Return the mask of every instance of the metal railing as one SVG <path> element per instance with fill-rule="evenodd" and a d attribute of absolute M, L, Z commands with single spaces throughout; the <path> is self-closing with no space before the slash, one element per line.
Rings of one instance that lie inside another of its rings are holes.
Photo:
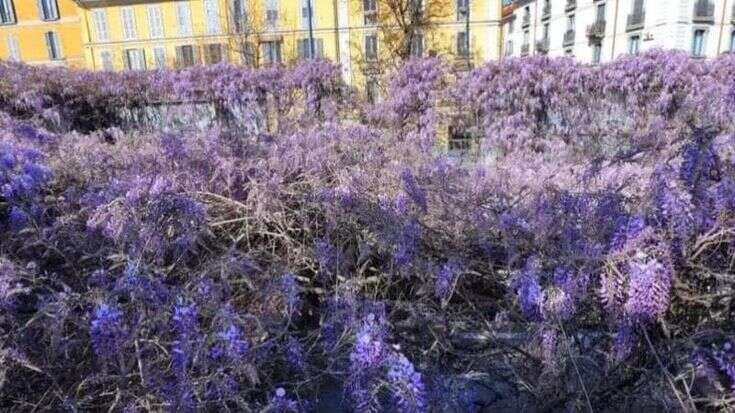
<path fill-rule="evenodd" d="M 587 36 L 590 40 L 590 42 L 594 42 L 603 39 L 605 35 L 606 21 L 604 20 L 596 20 L 593 24 L 588 26 L 586 32 Z"/>

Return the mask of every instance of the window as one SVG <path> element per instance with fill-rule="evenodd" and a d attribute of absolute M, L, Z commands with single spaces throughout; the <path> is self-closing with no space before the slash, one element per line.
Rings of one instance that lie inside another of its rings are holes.
<path fill-rule="evenodd" d="M 514 51 L 513 50 L 513 41 L 512 39 L 508 39 L 506 42 L 505 51 L 505 55 L 508 56 L 512 55 Z"/>
<path fill-rule="evenodd" d="M 449 131 L 448 148 L 450 152 L 466 153 L 468 151 L 472 148 L 473 139 L 472 134 L 465 129 L 461 127 L 455 126 L 450 126 Z"/>
<path fill-rule="evenodd" d="M 706 33 L 705 29 L 698 29 L 694 31 L 692 45 L 692 55 L 695 57 L 702 57 L 704 54 L 704 45 Z"/>
<path fill-rule="evenodd" d="M 145 70 L 146 66 L 145 58 L 145 54 L 143 49 L 124 49 L 125 67 L 128 70 Z"/>
<path fill-rule="evenodd" d="M 185 45 L 181 46 L 177 46 L 175 50 L 176 50 L 176 64 L 178 68 L 184 68 L 194 66 L 198 61 L 198 54 L 195 49 L 193 45 Z"/>
<path fill-rule="evenodd" d="M 549 23 L 545 23 L 543 26 L 543 31 L 542 33 L 543 35 L 542 39 L 544 40 L 548 40 L 549 38 Z"/>
<path fill-rule="evenodd" d="M 220 22 L 220 18 L 218 0 L 204 0 L 204 8 L 206 27 L 206 33 L 211 35 L 212 34 L 219 34 L 221 31 Z"/>
<path fill-rule="evenodd" d="M 598 43 L 593 45 L 593 52 L 592 61 L 595 65 L 596 64 L 600 63 L 601 59 L 602 45 Z"/>
<path fill-rule="evenodd" d="M 17 62 L 21 61 L 19 45 L 17 36 L 13 34 L 9 34 L 7 38 L 7 44 L 9 52 L 9 60 Z"/>
<path fill-rule="evenodd" d="M 423 34 L 419 33 L 415 33 L 411 39 L 410 48 L 410 53 L 412 57 L 421 58 L 424 54 L 424 38 Z"/>
<path fill-rule="evenodd" d="M 206 64 L 216 64 L 224 62 L 224 57 L 223 48 L 222 44 L 215 43 L 213 44 L 208 44 L 204 46 L 204 59 Z"/>
<path fill-rule="evenodd" d="M 126 40 L 131 40 L 137 37 L 135 21 L 134 9 L 131 7 L 127 7 L 120 9 L 123 29 L 123 38 Z"/>
<path fill-rule="evenodd" d="M 190 36 L 192 33 L 191 15 L 191 11 L 189 3 L 185 1 L 180 1 L 176 3 L 177 19 L 177 23 L 179 35 L 184 36 Z"/>
<path fill-rule="evenodd" d="M 308 30 L 312 24 L 312 20 L 314 11 L 312 7 L 311 0 L 301 0 L 301 11 L 300 15 L 301 19 L 301 28 L 304 30 Z"/>
<path fill-rule="evenodd" d="M 312 57 L 312 52 L 309 41 L 309 37 L 304 39 L 300 39 L 297 44 L 298 50 L 298 55 L 300 59 L 321 58 L 323 57 L 323 40 L 317 38 L 313 40 L 313 51 L 314 53 Z"/>
<path fill-rule="evenodd" d="M 16 22 L 13 4 L 13 0 L 0 0 L 0 24 L 12 24 Z"/>
<path fill-rule="evenodd" d="M 530 41 L 530 32 L 527 30 L 525 30 L 523 34 L 523 43 L 524 45 L 528 45 Z"/>
<path fill-rule="evenodd" d="M 465 57 L 469 56 L 469 48 L 467 32 L 462 31 L 457 34 L 457 54 L 460 56 Z"/>
<path fill-rule="evenodd" d="M 633 55 L 637 55 L 639 53 L 640 49 L 640 40 L 641 40 L 639 35 L 634 35 L 629 38 L 629 54 Z"/>
<path fill-rule="evenodd" d="M 109 33 L 108 28 L 106 10 L 96 10 L 92 13 L 95 31 L 96 38 L 98 42 L 105 42 L 109 40 Z"/>
<path fill-rule="evenodd" d="M 464 21 L 468 18 L 469 10 L 469 0 L 458 0 L 456 1 L 457 5 L 457 17 L 456 17 L 458 21 Z"/>
<path fill-rule="evenodd" d="M 604 21 L 605 19 L 605 5 L 603 2 L 602 4 L 598 4 L 596 14 L 597 21 Z"/>
<path fill-rule="evenodd" d="M 166 66 L 166 57 L 165 48 L 163 47 L 156 47 L 154 48 L 153 49 L 154 61 L 156 69 L 164 69 Z"/>
<path fill-rule="evenodd" d="M 514 26 L 515 20 L 511 20 L 508 22 L 508 26 L 507 30 L 508 34 L 512 34 L 514 31 Z"/>
<path fill-rule="evenodd" d="M 266 24 L 267 28 L 272 29 L 277 27 L 278 21 L 278 0 L 267 0 L 266 7 Z"/>
<path fill-rule="evenodd" d="M 370 104 L 376 103 L 379 95 L 379 87 L 378 82 L 374 77 L 369 77 L 366 81 L 366 89 L 365 87 L 367 100 Z"/>
<path fill-rule="evenodd" d="M 56 0 L 38 0 L 39 13 L 41 19 L 46 21 L 53 20 L 58 20 L 59 18 L 58 6 L 57 5 Z"/>
<path fill-rule="evenodd" d="M 232 15 L 233 25 L 236 33 L 241 33 L 245 32 L 248 26 L 248 16 L 246 6 L 246 0 L 232 0 Z"/>
<path fill-rule="evenodd" d="M 376 60 L 378 55 L 378 42 L 376 34 L 369 34 L 365 36 L 365 58 L 368 60 Z"/>
<path fill-rule="evenodd" d="M 252 42 L 243 42 L 239 51 L 242 59 L 242 63 L 247 66 L 251 67 L 255 66 L 256 62 L 256 48 Z"/>
<path fill-rule="evenodd" d="M 731 53 L 735 53 L 735 31 L 733 31 L 731 32 L 730 41 L 730 51 Z"/>
<path fill-rule="evenodd" d="M 281 43 L 277 41 L 266 41 L 261 44 L 262 50 L 263 59 L 264 63 L 269 64 L 274 64 L 281 63 Z"/>
<path fill-rule="evenodd" d="M 367 25 L 377 25 L 377 0 L 363 0 L 364 24 Z"/>
<path fill-rule="evenodd" d="M 100 57 L 102 68 L 103 70 L 108 71 L 114 71 L 112 53 L 110 50 L 100 51 Z"/>
<path fill-rule="evenodd" d="M 149 33 L 151 38 L 160 38 L 164 36 L 164 29 L 162 13 L 160 6 L 153 5 L 148 7 L 148 17 Z"/>
<path fill-rule="evenodd" d="M 574 30 L 575 28 L 575 15 L 573 14 L 571 14 L 567 16 L 567 30 Z"/>
<path fill-rule="evenodd" d="M 49 59 L 52 60 L 57 60 L 62 59 L 60 42 L 58 34 L 55 32 L 51 31 L 45 33 L 45 37 Z"/>

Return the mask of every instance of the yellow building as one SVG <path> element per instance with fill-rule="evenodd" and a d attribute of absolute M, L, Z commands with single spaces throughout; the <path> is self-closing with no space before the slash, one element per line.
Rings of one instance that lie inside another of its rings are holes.
<path fill-rule="evenodd" d="M 436 55 L 446 57 L 465 67 L 499 57 L 501 0 L 389 0 L 393 4 L 403 1 L 408 5 L 417 4 L 421 12 L 409 20 L 417 22 L 408 28 L 385 0 L 76 0 L 80 7 L 84 53 L 88 68 L 98 70 L 147 69 L 217 63 L 223 61 L 256 66 L 278 62 L 286 63 L 313 55 L 328 58 L 342 65 L 345 81 L 356 86 L 372 87 L 370 80 L 406 56 L 395 47 L 405 40 L 405 30 L 412 32 L 407 49 L 411 55 Z"/>
<path fill-rule="evenodd" d="M 82 42 L 80 20 L 77 7 L 73 0 L 0 0 L 0 59 L 26 62 L 30 64 L 44 64 L 61 65 L 73 67 L 83 67 L 85 62 L 82 56 Z"/>
<path fill-rule="evenodd" d="M 327 58 L 341 65 L 346 82 L 376 94 L 377 79 L 410 56 L 440 56 L 454 63 L 460 68 L 467 68 L 499 57 L 501 46 L 501 0 L 0 0 L 0 58 L 37 64 L 46 63 L 101 70 L 138 70 L 171 67 L 175 68 L 222 62 L 258 66 L 274 63 L 288 63 L 313 56 Z"/>

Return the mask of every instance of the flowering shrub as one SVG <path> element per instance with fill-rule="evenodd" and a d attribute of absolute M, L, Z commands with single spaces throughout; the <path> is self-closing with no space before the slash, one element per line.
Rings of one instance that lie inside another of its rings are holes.
<path fill-rule="evenodd" d="M 356 109 L 346 99 L 338 68 L 326 62 L 304 63 L 298 67 L 251 70 L 222 66 L 168 72 L 101 74 L 0 64 L 0 266 L 0 409 L 68 411 L 395 411 L 399 412 L 545 410 L 707 410 L 735 408 L 733 243 L 735 239 L 735 126 L 731 115 L 734 59 L 691 60 L 680 54 L 656 51 L 595 68 L 564 59 L 537 58 L 490 63 L 464 75 L 453 74 L 437 59 L 413 60 L 393 77 L 383 102 Z M 108 108 L 150 104 L 159 99 L 203 99 L 221 108 L 269 109 L 268 134 L 221 125 L 205 131 L 121 129 Z M 446 154 L 433 144 L 447 118 L 482 132 L 482 155 L 474 163 Z"/>

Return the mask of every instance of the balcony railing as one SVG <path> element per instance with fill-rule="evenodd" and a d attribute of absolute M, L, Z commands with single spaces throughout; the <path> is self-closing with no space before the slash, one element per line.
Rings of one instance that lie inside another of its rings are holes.
<path fill-rule="evenodd" d="M 626 29 L 628 32 L 642 29 L 644 27 L 645 17 L 645 12 L 639 10 L 632 13 L 627 16 L 627 20 Z"/>
<path fill-rule="evenodd" d="M 529 44 L 522 44 L 520 49 L 521 53 L 522 56 L 526 56 L 529 54 L 530 46 Z"/>
<path fill-rule="evenodd" d="M 530 14 L 526 13 L 527 14 L 524 14 L 522 22 L 522 27 L 528 27 L 530 24 Z"/>
<path fill-rule="evenodd" d="M 563 40 L 563 46 L 569 46 L 575 43 L 575 35 L 576 34 L 574 29 L 570 29 L 565 32 Z"/>
<path fill-rule="evenodd" d="M 596 22 L 588 26 L 586 32 L 588 38 L 591 44 L 593 43 L 597 43 L 603 39 L 605 35 L 606 21 L 604 20 L 597 20 Z"/>
<path fill-rule="evenodd" d="M 697 0 L 694 6 L 693 17 L 693 22 L 704 23 L 714 23 L 714 3 L 708 0 Z"/>
<path fill-rule="evenodd" d="M 576 0 L 567 0 L 567 2 L 565 6 L 565 11 L 568 12 L 573 10 L 576 8 L 577 4 Z"/>
<path fill-rule="evenodd" d="M 541 19 L 544 20 L 549 19 L 551 16 L 551 5 L 549 1 L 547 1 L 544 5 L 542 10 Z"/>
<path fill-rule="evenodd" d="M 549 38 L 542 38 L 535 43 L 536 51 L 541 54 L 547 54 L 549 51 L 549 47 L 550 43 Z"/>

